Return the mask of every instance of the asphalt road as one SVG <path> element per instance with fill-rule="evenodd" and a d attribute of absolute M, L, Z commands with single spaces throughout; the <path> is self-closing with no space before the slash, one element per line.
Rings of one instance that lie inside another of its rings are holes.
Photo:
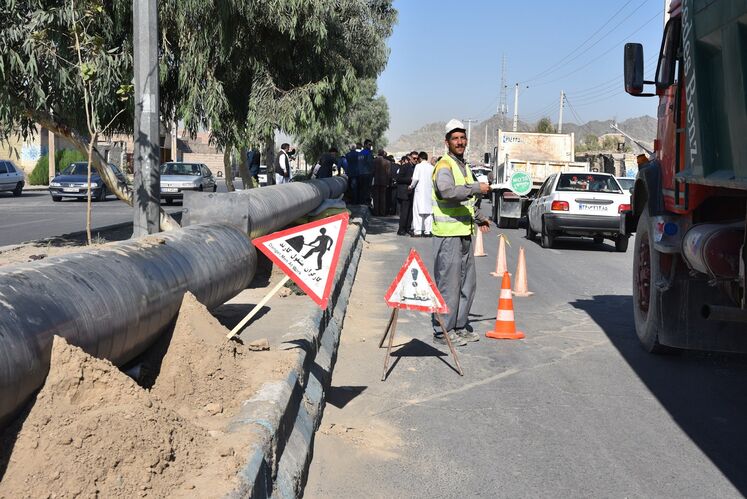
<path fill-rule="evenodd" d="M 514 299 L 518 328 L 527 334 L 523 341 L 482 340 L 458 349 L 465 377 L 456 375 L 446 347 L 432 344 L 428 317 L 414 312 L 402 312 L 387 380 L 380 382 L 385 350 L 378 348 L 389 314 L 382 297 L 412 245 L 431 264 L 431 240 L 397 237 L 394 219 L 372 222 L 350 302 L 324 417 L 315 438 L 315 448 L 305 498 L 391 497 L 740 497 L 747 492 L 747 360 L 743 357 L 696 353 L 656 356 L 643 352 L 634 336 L 631 303 L 632 248 L 625 254 L 615 253 L 612 245 L 596 246 L 589 240 L 559 240 L 557 249 L 548 250 L 523 238 L 523 230 L 507 230 L 509 267 L 514 273 L 519 246 L 526 246 L 531 297 Z M 489 273 L 495 266 L 497 241 L 495 227 L 486 240 L 488 258 L 477 258 L 479 292 L 472 310 L 474 328 L 483 335 L 494 323 L 499 284 Z"/>
<path fill-rule="evenodd" d="M 68 198 L 58 202 L 53 202 L 47 190 L 24 190 L 22 197 L 14 197 L 8 193 L 0 193 L 0 246 L 8 245 L 62 235 L 85 230 L 86 210 L 86 202 Z M 92 202 L 92 229 L 132 221 L 133 215 L 131 207 L 110 194 L 105 202 Z M 173 206 L 163 205 L 168 213 L 181 212 L 181 202 L 177 200 Z M 226 192 L 225 181 L 218 179 L 218 192 Z M 241 180 L 235 179 L 236 187 L 241 188 Z"/>

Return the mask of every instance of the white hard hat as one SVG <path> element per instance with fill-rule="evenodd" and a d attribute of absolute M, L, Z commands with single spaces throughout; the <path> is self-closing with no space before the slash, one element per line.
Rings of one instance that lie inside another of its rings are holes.
<path fill-rule="evenodd" d="M 445 131 L 446 135 L 447 135 L 453 131 L 457 130 L 466 131 L 464 124 L 460 121 L 456 119 L 452 119 L 446 124 Z"/>

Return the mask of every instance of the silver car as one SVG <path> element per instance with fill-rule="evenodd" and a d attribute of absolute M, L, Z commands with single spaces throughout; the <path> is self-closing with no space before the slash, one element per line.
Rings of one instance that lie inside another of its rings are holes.
<path fill-rule="evenodd" d="M 217 189 L 217 185 L 212 173 L 206 165 L 198 163 L 176 162 L 169 162 L 161 165 L 160 170 L 160 197 L 165 200 L 167 204 L 172 204 L 175 199 L 183 199 L 183 194 L 184 190 L 215 192 Z"/>
<path fill-rule="evenodd" d="M 0 160 L 0 191 L 10 191 L 15 196 L 21 196 L 25 182 L 24 175 L 21 170 L 14 165 L 14 163 L 8 160 Z"/>

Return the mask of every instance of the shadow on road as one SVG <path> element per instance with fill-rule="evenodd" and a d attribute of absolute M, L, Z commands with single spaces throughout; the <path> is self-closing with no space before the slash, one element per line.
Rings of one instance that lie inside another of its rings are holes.
<path fill-rule="evenodd" d="M 344 408 L 347 404 L 368 388 L 367 386 L 341 386 L 337 387 L 331 386 L 327 395 L 326 402 L 340 409 Z"/>
<path fill-rule="evenodd" d="M 375 216 L 371 216 L 368 221 L 367 234 L 383 234 L 387 233 L 396 234 L 398 229 L 399 217 L 393 216 L 381 217 Z"/>
<path fill-rule="evenodd" d="M 607 295 L 574 301 L 571 305 L 586 312 L 602 329 L 629 365 L 680 427 L 743 495 L 747 493 L 747 423 L 747 356 L 692 352 L 683 352 L 678 355 L 655 355 L 645 352 L 639 344 L 635 334 L 632 316 L 632 296 Z"/>
<path fill-rule="evenodd" d="M 395 360 L 389 368 L 385 376 L 388 377 L 403 357 L 435 357 L 455 372 L 458 373 L 455 367 L 442 357 L 447 357 L 448 354 L 418 339 L 412 339 L 397 350 L 391 353 L 391 357 L 395 357 Z"/>

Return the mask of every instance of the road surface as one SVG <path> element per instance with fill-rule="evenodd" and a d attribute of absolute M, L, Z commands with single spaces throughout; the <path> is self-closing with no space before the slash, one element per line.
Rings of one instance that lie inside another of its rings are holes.
<path fill-rule="evenodd" d="M 14 197 L 8 193 L 0 193 L 0 246 L 8 245 L 62 235 L 85 230 L 86 210 L 86 202 L 75 199 L 66 198 L 59 202 L 53 202 L 47 190 L 24 190 L 22 197 Z M 92 202 L 92 229 L 109 225 L 132 221 L 133 216 L 131 207 L 110 194 L 105 202 Z M 169 214 L 181 211 L 181 202 L 177 200 L 173 206 L 163 205 Z M 224 179 L 217 179 L 219 192 L 226 192 Z M 234 179 L 236 187 L 241 188 L 241 179 Z"/>
<path fill-rule="evenodd" d="M 514 298 L 517 324 L 527 337 L 519 341 L 481 340 L 458 349 L 465 376 L 460 378 L 451 367 L 447 347 L 432 344 L 428 317 L 412 312 L 401 313 L 388 380 L 380 382 L 385 350 L 378 348 L 389 314 L 382 297 L 412 245 L 431 263 L 431 240 L 397 237 L 395 221 L 373 220 L 356 279 L 323 420 L 315 438 L 314 456 L 305 493 L 306 498 L 393 497 L 694 497 L 740 497 L 747 492 L 747 362 L 744 357 L 689 353 L 666 356 L 647 355 L 639 346 L 633 330 L 631 302 L 632 241 L 628 253 L 615 253 L 612 245 L 596 246 L 589 240 L 559 239 L 557 249 L 548 250 L 523 238 L 523 230 L 501 230 L 509 237 L 508 264 L 514 273 L 519 245 L 526 247 L 531 298 Z M 496 227 L 486 239 L 487 258 L 477 258 L 479 292 L 472 310 L 474 328 L 483 335 L 494 324 L 499 282 L 488 274 L 495 267 Z"/>

